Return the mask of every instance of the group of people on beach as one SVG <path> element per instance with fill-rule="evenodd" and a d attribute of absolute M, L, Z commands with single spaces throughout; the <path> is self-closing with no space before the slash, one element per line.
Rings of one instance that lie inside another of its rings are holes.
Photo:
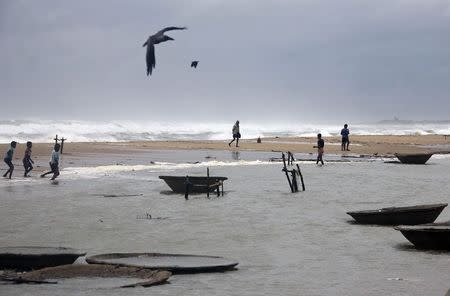
<path fill-rule="evenodd" d="M 51 170 L 40 175 L 41 177 L 45 177 L 46 175 L 53 174 L 51 180 L 55 180 L 59 175 L 59 158 L 60 144 L 56 143 L 52 152 L 50 162 L 49 162 Z M 4 157 L 4 162 L 8 165 L 8 169 L 2 177 L 11 179 L 14 169 L 13 159 L 14 153 L 18 143 L 16 141 L 12 141 L 9 148 Z M 27 174 L 29 174 L 33 168 L 34 162 L 31 157 L 32 153 L 32 142 L 28 141 L 26 144 L 26 148 L 22 162 L 24 167 L 24 177 L 31 177 Z"/>
<path fill-rule="evenodd" d="M 344 124 L 344 126 L 340 133 L 342 138 L 341 141 L 341 151 L 350 151 L 349 148 L 350 141 L 349 140 L 349 136 L 350 132 L 348 128 L 348 124 Z M 318 153 L 317 157 L 316 164 L 319 164 L 319 161 L 322 165 L 324 164 L 323 159 L 324 149 L 325 143 L 322 137 L 321 133 L 317 134 L 318 139 L 317 143 L 318 144 L 313 147 L 318 149 Z M 241 137 L 239 124 L 239 120 L 237 120 L 234 125 L 232 129 L 232 134 L 233 138 L 228 144 L 231 148 L 231 144 L 235 141 L 236 141 L 236 147 L 239 147 L 239 140 Z"/>
<path fill-rule="evenodd" d="M 349 148 L 350 141 L 349 140 L 349 136 L 350 132 L 348 128 L 348 124 L 344 124 L 344 128 L 342 129 L 340 133 L 342 138 L 341 139 L 341 151 L 350 151 Z M 318 142 L 317 140 L 317 145 L 313 147 L 318 149 L 318 154 L 316 162 L 316 164 L 319 164 L 319 161 L 323 166 L 324 162 L 323 161 L 324 147 L 325 143 L 320 132 L 317 136 Z"/>
<path fill-rule="evenodd" d="M 340 133 L 342 138 L 341 139 L 341 151 L 350 151 L 349 148 L 350 141 L 349 140 L 349 136 L 350 132 L 348 128 L 348 124 L 344 124 L 344 128 L 343 129 L 342 128 Z M 318 142 L 317 140 L 317 145 L 313 147 L 318 149 L 318 154 L 316 162 L 316 164 L 319 164 L 319 161 L 323 166 L 324 162 L 323 161 L 324 147 L 325 143 L 320 132 L 317 136 Z"/>

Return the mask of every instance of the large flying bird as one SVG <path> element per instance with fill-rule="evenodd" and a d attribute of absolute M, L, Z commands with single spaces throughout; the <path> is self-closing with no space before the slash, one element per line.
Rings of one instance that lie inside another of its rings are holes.
<path fill-rule="evenodd" d="M 164 34 L 165 32 L 173 30 L 183 30 L 188 29 L 185 27 L 167 27 L 150 36 L 147 40 L 143 45 L 143 47 L 147 46 L 146 57 L 147 72 L 147 76 L 152 74 L 152 71 L 156 64 L 155 53 L 155 49 L 154 45 L 163 42 L 170 40 L 174 40 L 174 39 Z"/>

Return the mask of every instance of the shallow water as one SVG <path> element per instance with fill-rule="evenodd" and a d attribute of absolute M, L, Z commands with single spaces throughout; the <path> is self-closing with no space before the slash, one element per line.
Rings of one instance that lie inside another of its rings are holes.
<path fill-rule="evenodd" d="M 221 256 L 239 261 L 238 270 L 224 273 L 172 276 L 170 285 L 122 290 L 102 282 L 97 286 L 86 280 L 66 280 L 57 285 L 0 285 L 0 295 L 158 295 L 444 295 L 450 286 L 450 253 L 416 251 L 401 234 L 389 227 L 355 225 L 345 211 L 374 209 L 382 207 L 448 202 L 449 190 L 450 158 L 433 156 L 426 165 L 385 164 L 381 161 L 329 163 L 322 167 L 307 162 L 301 164 L 307 191 L 291 194 L 280 164 L 267 162 L 269 157 L 279 157 L 279 153 L 257 153 L 243 152 L 238 155 L 224 152 L 210 151 L 195 151 L 161 152 L 155 151 L 128 156 L 109 156 L 101 158 L 67 158 L 57 185 L 41 179 L 0 180 L 0 246 L 28 245 L 33 246 L 65 246 L 85 250 L 90 255 L 112 252 L 151 252 L 178 253 Z M 210 166 L 211 174 L 226 176 L 230 179 L 225 182 L 225 196 L 208 198 L 204 195 L 193 195 L 186 201 L 183 195 L 171 194 L 163 181 L 157 177 L 163 174 L 183 175 L 205 174 L 206 166 Z M 450 220 L 450 211 L 445 208 L 437 221 Z M 207 165 L 183 162 L 208 161 Z"/>

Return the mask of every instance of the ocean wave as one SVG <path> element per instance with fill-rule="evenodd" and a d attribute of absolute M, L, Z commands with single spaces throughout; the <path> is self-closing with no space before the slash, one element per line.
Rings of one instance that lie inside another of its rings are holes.
<path fill-rule="evenodd" d="M 159 140 L 225 140 L 231 137 L 232 123 L 157 122 L 145 121 L 96 121 L 62 120 L 58 121 L 50 120 L 2 120 L 0 124 L 0 143 L 8 143 L 13 140 L 20 142 L 32 141 L 37 142 L 52 142 L 55 135 L 66 138 L 69 142 L 113 142 Z M 243 138 L 252 139 L 259 137 L 314 137 L 319 133 L 326 137 L 339 135 L 342 125 L 323 125 L 295 123 L 296 124 L 241 122 L 241 133 Z M 442 123 L 381 124 L 360 124 L 350 125 L 351 135 L 426 135 L 431 134 L 450 135 L 450 123 L 444 122 Z"/>

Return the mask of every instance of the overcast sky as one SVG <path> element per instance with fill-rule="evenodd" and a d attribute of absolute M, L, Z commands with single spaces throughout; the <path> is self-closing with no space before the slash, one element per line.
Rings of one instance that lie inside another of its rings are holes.
<path fill-rule="evenodd" d="M 450 119 L 450 1 L 446 0 L 228 0 L 128 0 L 77 1 L 45 0 L 0 0 L 0 119 L 137 119 L 173 121 L 222 121 L 247 120 L 315 122 L 355 121 L 364 122 L 397 117 L 407 119 Z M 156 68 L 150 77 L 146 77 L 145 50 L 142 46 L 148 36 L 166 26 L 187 26 L 188 30 L 167 33 L 176 40 L 156 45 Z M 197 70 L 189 68 L 191 60 L 200 60 Z"/>

